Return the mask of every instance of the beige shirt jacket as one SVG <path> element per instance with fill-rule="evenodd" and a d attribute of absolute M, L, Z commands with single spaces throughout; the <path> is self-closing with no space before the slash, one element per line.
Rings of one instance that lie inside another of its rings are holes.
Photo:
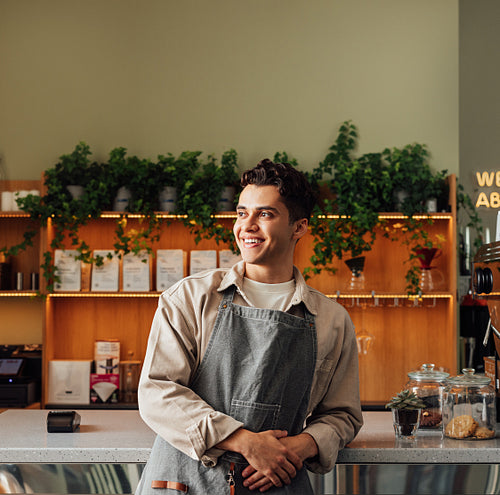
<path fill-rule="evenodd" d="M 140 415 L 149 427 L 177 449 L 208 466 L 214 466 L 223 451 L 214 446 L 244 425 L 231 417 L 215 410 L 188 387 L 202 359 L 210 338 L 224 290 L 234 284 L 238 289 L 233 302 L 238 305 L 251 306 L 241 289 L 246 266 L 242 260 L 231 269 L 219 269 L 200 273 L 186 278 L 161 294 L 152 325 L 138 391 Z M 317 360 L 304 432 L 310 433 L 318 445 L 319 455 L 307 462 L 308 469 L 317 473 L 326 473 L 333 468 L 339 450 L 354 438 L 363 423 L 359 395 L 357 347 L 353 325 L 347 311 L 340 305 L 306 284 L 299 270 L 295 266 L 294 273 L 296 284 L 288 312 L 298 316 L 303 316 L 302 302 L 315 317 L 317 337 Z"/>

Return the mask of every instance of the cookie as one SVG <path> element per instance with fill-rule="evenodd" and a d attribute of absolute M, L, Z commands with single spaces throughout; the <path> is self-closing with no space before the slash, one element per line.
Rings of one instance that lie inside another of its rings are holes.
<path fill-rule="evenodd" d="M 474 433 L 474 438 L 481 439 L 486 439 L 491 438 L 495 435 L 495 431 L 490 429 L 486 427 L 477 427 Z"/>
<path fill-rule="evenodd" d="M 478 425 L 472 416 L 468 415 L 462 415 L 454 418 L 448 423 L 445 429 L 445 435 L 449 437 L 454 438 L 460 439 L 469 437 L 474 435 L 476 429 Z"/>

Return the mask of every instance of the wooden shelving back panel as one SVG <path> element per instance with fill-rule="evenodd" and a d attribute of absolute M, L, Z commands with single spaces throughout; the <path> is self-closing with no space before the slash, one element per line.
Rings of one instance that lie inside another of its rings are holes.
<path fill-rule="evenodd" d="M 383 237 L 381 229 L 377 227 L 377 239 L 371 251 L 364 253 L 365 259 L 365 265 L 364 274 L 366 291 L 398 293 L 407 293 L 405 275 L 410 265 L 405 262 L 409 257 L 409 252 L 407 247 Z M 447 238 L 442 246 L 442 254 L 431 264 L 442 274 L 444 282 L 438 291 L 447 292 L 453 292 L 457 283 L 453 276 L 455 269 L 455 257 L 454 252 L 456 244 L 454 239 L 453 220 L 450 216 L 449 218 L 434 220 L 432 225 L 426 225 L 430 237 L 434 238 L 438 234 L 442 234 Z M 326 294 L 334 294 L 338 291 L 344 292 L 351 277 L 351 273 L 344 261 L 349 257 L 345 255 L 343 260 L 334 259 L 330 265 L 337 270 L 334 275 L 324 271 L 319 275 L 313 275 L 307 283 Z M 312 255 L 312 236 L 309 234 L 300 240 L 297 246 L 295 260 L 298 267 L 302 269 L 310 265 L 310 259 Z M 398 220 L 391 221 L 387 224 L 399 223 Z"/>
<path fill-rule="evenodd" d="M 118 339 L 121 345 L 120 352 L 122 360 L 131 359 L 130 354 L 134 360 L 143 359 L 151 324 L 158 302 L 157 298 L 50 298 L 50 311 L 46 334 L 46 353 L 48 359 L 92 359 L 94 354 L 94 341 L 105 339 Z"/>
<path fill-rule="evenodd" d="M 364 402 L 384 402 L 407 382 L 407 372 L 429 361 L 454 373 L 456 368 L 456 348 L 455 289 L 452 272 L 455 261 L 453 240 L 447 239 L 442 248 L 443 254 L 433 263 L 447 281 L 440 291 L 444 298 L 422 300 L 423 307 L 409 307 L 415 303 L 404 298 L 399 301 L 400 307 L 387 307 L 394 304 L 393 299 L 379 300 L 380 307 L 369 307 L 375 300 L 359 300 L 342 298 L 341 302 L 351 305 L 348 309 L 357 331 L 366 331 L 373 335 L 373 344 L 366 355 L 360 355 L 360 377 L 361 397 Z M 112 297 L 50 297 L 47 306 L 45 349 L 45 359 L 92 359 L 94 340 L 104 338 L 118 338 L 121 343 L 121 359 L 127 359 L 130 351 L 136 359 L 143 359 L 150 327 L 157 304 L 157 297 L 144 298 Z M 407 248 L 380 236 L 372 250 L 366 254 L 365 276 L 367 292 L 405 294 L 405 280 Z M 225 249 L 212 241 L 206 241 L 196 244 L 193 237 L 179 221 L 172 221 L 165 229 L 154 249 L 182 248 L 188 252 L 193 249 Z M 351 274 L 345 264 L 337 260 L 334 264 L 338 269 L 336 274 L 323 273 L 310 279 L 309 284 L 327 294 L 335 294 L 337 290 L 343 293 Z M 83 228 L 81 234 L 93 249 L 111 248 L 113 241 L 114 220 L 100 219 Z M 299 242 L 296 253 L 296 263 L 302 270 L 312 254 L 312 237 L 308 235 Z M 437 219 L 429 228 L 430 236 L 443 232 L 448 237 L 453 230 L 453 218 Z M 137 228 L 138 220 L 129 220 L 128 227 Z M 231 226 L 232 220 L 221 220 Z"/>

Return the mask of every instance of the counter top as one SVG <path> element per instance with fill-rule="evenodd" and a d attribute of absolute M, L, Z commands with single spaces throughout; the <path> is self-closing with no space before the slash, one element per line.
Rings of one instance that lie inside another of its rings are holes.
<path fill-rule="evenodd" d="M 15 410 L 11 409 L 0 414 L 0 463 L 145 463 L 148 459 L 155 435 L 141 419 L 137 410 L 104 411 L 100 410 L 77 410 L 81 417 L 81 427 L 72 433 L 47 433 L 47 410 Z"/>
<path fill-rule="evenodd" d="M 47 433 L 46 426 L 47 410 L 8 410 L 0 414 L 0 463 L 145 463 L 148 459 L 155 435 L 144 423 L 136 410 L 105 411 L 101 410 L 79 410 L 82 425 L 75 433 Z M 425 464 L 430 463 L 451 464 L 500 463 L 500 440 L 497 428 L 497 437 L 489 440 L 457 440 L 445 438 L 433 432 L 419 434 L 414 442 L 395 440 L 391 412 L 364 412 L 365 423 L 355 440 L 339 453 L 337 464 Z"/>
<path fill-rule="evenodd" d="M 390 411 L 385 412 L 363 412 L 364 424 L 357 436 L 349 445 L 340 452 L 337 460 L 337 464 L 425 464 L 429 463 L 452 464 L 481 464 L 500 463 L 500 442 L 498 424 L 496 437 L 488 440 L 460 440 L 443 437 L 440 432 L 430 431 L 419 431 L 414 441 L 396 439 L 392 423 L 392 415 Z"/>

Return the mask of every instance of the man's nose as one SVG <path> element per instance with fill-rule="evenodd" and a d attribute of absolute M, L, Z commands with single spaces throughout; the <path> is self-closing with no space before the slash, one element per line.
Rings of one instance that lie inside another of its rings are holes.
<path fill-rule="evenodd" d="M 258 229 L 258 226 L 256 220 L 257 217 L 254 215 L 249 215 L 243 220 L 242 227 L 245 231 L 254 231 Z"/>

